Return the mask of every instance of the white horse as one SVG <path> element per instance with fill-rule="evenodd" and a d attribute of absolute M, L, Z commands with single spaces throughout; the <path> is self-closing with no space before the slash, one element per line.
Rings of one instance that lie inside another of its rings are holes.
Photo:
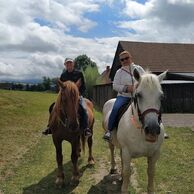
<path fill-rule="evenodd" d="M 163 94 L 160 83 L 166 75 L 166 71 L 158 76 L 147 72 L 141 76 L 135 69 L 134 76 L 137 81 L 136 90 L 134 93 L 134 100 L 127 110 L 120 119 L 117 130 L 113 130 L 112 135 L 112 139 L 109 145 L 111 153 L 111 173 L 115 173 L 117 169 L 114 157 L 114 146 L 119 147 L 121 151 L 122 171 L 122 181 L 123 181 L 121 189 L 122 194 L 128 194 L 128 187 L 130 179 L 130 163 L 132 158 L 142 157 L 143 156 L 147 157 L 148 165 L 148 187 L 147 185 L 148 194 L 154 194 L 154 183 L 155 164 L 159 157 L 160 153 L 160 147 L 163 141 L 164 137 L 164 128 L 161 122 L 161 114 L 160 110 L 161 102 L 161 98 Z M 114 104 L 115 99 L 111 99 L 104 104 L 103 111 L 103 128 L 107 130 L 109 116 Z"/>

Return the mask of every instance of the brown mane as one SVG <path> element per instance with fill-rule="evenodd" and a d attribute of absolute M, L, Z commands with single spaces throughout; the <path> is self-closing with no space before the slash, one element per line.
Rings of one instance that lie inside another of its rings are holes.
<path fill-rule="evenodd" d="M 57 123 L 58 124 L 62 112 L 66 113 L 68 118 L 74 118 L 73 113 L 74 115 L 76 110 L 76 113 L 78 109 L 79 97 L 79 91 L 75 83 L 70 81 L 68 81 L 61 83 L 63 84 L 61 88 L 60 86 L 60 90 L 57 97 L 55 105 L 51 114 L 52 115 L 49 122 L 51 126 Z"/>

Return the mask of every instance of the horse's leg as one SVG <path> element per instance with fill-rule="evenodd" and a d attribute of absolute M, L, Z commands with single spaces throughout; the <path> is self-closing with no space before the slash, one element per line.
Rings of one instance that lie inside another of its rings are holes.
<path fill-rule="evenodd" d="M 110 174 L 116 174 L 117 173 L 117 169 L 115 159 L 115 152 L 114 154 L 115 146 L 111 143 L 109 143 L 109 145 L 111 156 L 111 167 Z"/>
<path fill-rule="evenodd" d="M 71 143 L 72 151 L 71 155 L 71 159 L 73 166 L 73 172 L 72 181 L 75 182 L 79 181 L 79 177 L 80 173 L 79 175 L 78 161 L 79 153 L 80 146 L 80 142 L 79 135 L 78 137 L 75 141 Z"/>
<path fill-rule="evenodd" d="M 120 153 L 121 163 L 121 169 L 122 169 L 123 169 L 123 165 L 122 154 L 122 149 L 120 149 Z M 123 175 L 122 172 L 123 174 L 122 170 L 121 170 L 121 177 L 122 179 Z"/>
<path fill-rule="evenodd" d="M 92 153 L 93 137 L 94 136 L 90 136 L 87 141 L 88 143 L 89 152 L 88 163 L 90 165 L 94 165 L 95 163 Z"/>
<path fill-rule="evenodd" d="M 124 194 L 128 194 L 128 188 L 130 180 L 131 170 L 130 165 L 131 159 L 127 149 L 122 149 L 122 179 L 123 181 L 121 189 L 121 193 Z"/>
<path fill-rule="evenodd" d="M 148 189 L 148 194 L 152 194 L 156 193 L 154 191 L 154 180 L 155 170 L 155 166 L 156 162 L 159 157 L 159 152 L 157 152 L 154 156 L 150 157 L 147 158 L 148 166 L 147 172 L 148 176 L 148 184 L 147 191 Z"/>
<path fill-rule="evenodd" d="M 57 140 L 53 138 L 53 140 L 56 150 L 56 159 L 58 167 L 57 179 L 56 179 L 55 183 L 60 186 L 63 184 L 64 180 L 63 164 L 63 160 L 62 149 L 62 140 L 58 141 Z"/>

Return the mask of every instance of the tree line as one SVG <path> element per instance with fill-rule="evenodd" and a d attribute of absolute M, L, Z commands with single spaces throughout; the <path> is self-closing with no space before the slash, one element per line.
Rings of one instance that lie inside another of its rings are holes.
<path fill-rule="evenodd" d="M 85 96 L 89 98 L 93 97 L 92 96 L 92 91 L 93 85 L 97 84 L 97 79 L 99 76 L 98 68 L 97 67 L 96 63 L 91 60 L 87 55 L 83 54 L 84 55 L 79 55 L 79 56 L 75 58 L 75 68 L 83 72 L 85 78 L 86 86 L 86 91 Z M 15 90 L 37 91 L 58 91 L 57 82 L 57 80 L 60 78 L 52 78 L 44 76 L 41 82 L 36 84 L 26 84 L 16 83 L 12 83 L 12 89 Z"/>

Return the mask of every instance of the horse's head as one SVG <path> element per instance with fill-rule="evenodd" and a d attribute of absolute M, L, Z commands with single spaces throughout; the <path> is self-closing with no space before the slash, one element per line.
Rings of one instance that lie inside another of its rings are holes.
<path fill-rule="evenodd" d="M 69 81 L 63 82 L 62 83 L 59 79 L 58 83 L 60 87 L 59 96 L 57 102 L 58 113 L 60 121 L 63 122 L 63 126 L 64 125 L 69 129 L 73 131 L 77 131 L 79 127 L 78 115 L 79 101 L 79 91 L 77 85 L 73 82 Z"/>
<path fill-rule="evenodd" d="M 137 108 L 139 119 L 141 122 L 145 133 L 146 139 L 147 141 L 154 142 L 157 140 L 157 137 L 160 133 L 161 127 L 160 129 L 161 117 L 161 110 L 160 112 L 161 106 L 161 100 L 163 96 L 163 93 L 160 82 L 163 80 L 166 75 L 167 71 L 163 73 L 158 76 L 148 72 L 144 73 L 141 77 L 137 70 L 134 71 L 134 76 L 138 83 L 137 82 L 137 87 L 135 93 L 135 104 Z"/>

